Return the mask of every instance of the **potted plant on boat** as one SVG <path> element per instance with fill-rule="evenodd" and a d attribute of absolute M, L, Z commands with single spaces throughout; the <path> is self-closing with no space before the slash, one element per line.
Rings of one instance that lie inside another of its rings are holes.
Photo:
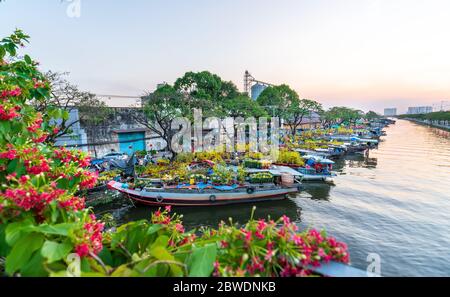
<path fill-rule="evenodd" d="M 304 160 L 298 152 L 289 151 L 285 150 L 281 150 L 276 165 L 279 165 L 293 167 L 301 167 L 305 164 Z"/>
<path fill-rule="evenodd" d="M 262 172 L 253 174 L 249 175 L 250 183 L 254 184 L 258 184 L 273 183 L 273 175 L 269 172 Z"/>

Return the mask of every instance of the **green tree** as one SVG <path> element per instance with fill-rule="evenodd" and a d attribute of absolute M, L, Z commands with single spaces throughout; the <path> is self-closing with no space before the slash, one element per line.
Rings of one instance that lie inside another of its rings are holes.
<path fill-rule="evenodd" d="M 381 118 L 381 116 L 377 113 L 373 111 L 370 111 L 366 113 L 365 116 L 366 119 L 371 120 L 379 118 Z"/>
<path fill-rule="evenodd" d="M 326 125 L 330 126 L 335 125 L 340 125 L 345 124 L 350 125 L 356 123 L 356 121 L 364 117 L 364 111 L 354 109 L 346 107 L 333 107 L 326 112 L 322 112 L 321 115 L 322 122 Z"/>
<path fill-rule="evenodd" d="M 249 117 L 253 117 L 257 118 L 262 117 L 267 117 L 268 115 L 265 109 L 260 106 L 257 102 L 245 95 L 239 95 L 237 97 L 225 100 L 223 104 L 223 109 L 227 116 L 234 117 L 241 117 L 245 118 Z"/>
<path fill-rule="evenodd" d="M 72 129 L 77 123 L 82 122 L 90 124 L 97 125 L 111 114 L 111 110 L 106 105 L 106 103 L 97 98 L 94 94 L 80 90 L 77 86 L 71 83 L 66 79 L 67 73 L 62 73 L 49 71 L 44 75 L 51 85 L 50 99 L 43 101 L 34 101 L 37 111 L 44 113 L 51 108 L 57 108 L 63 110 L 62 116 L 58 120 L 51 122 L 54 124 L 54 128 L 47 139 L 47 142 L 52 143 L 59 137 L 72 133 Z M 70 120 L 68 114 L 78 108 L 79 119 L 75 120 Z"/>
<path fill-rule="evenodd" d="M 188 104 L 191 109 L 195 108 L 202 109 L 205 116 L 224 116 L 226 113 L 223 106 L 224 101 L 236 98 L 239 94 L 237 87 L 231 82 L 223 81 L 218 75 L 205 71 L 200 72 L 188 72 L 182 77 L 177 79 L 174 85 L 175 90 L 184 95 Z"/>
<path fill-rule="evenodd" d="M 290 128 L 292 135 L 295 135 L 298 128 L 302 123 L 305 116 L 309 116 L 313 113 L 321 113 L 323 109 L 321 104 L 316 101 L 308 99 L 302 99 L 298 101 L 298 104 L 295 104 L 295 102 L 289 106 L 288 111 L 288 116 L 286 119 L 286 123 Z"/>
<path fill-rule="evenodd" d="M 172 153 L 172 158 L 176 155 L 172 148 L 171 142 L 173 137 L 177 131 L 172 129 L 172 122 L 175 118 L 187 116 L 189 113 L 189 105 L 184 96 L 170 85 L 164 85 L 152 93 L 148 93 L 142 98 L 143 102 L 142 108 L 134 113 L 133 116 L 137 122 L 143 125 L 160 137 L 167 143 L 168 150 Z"/>
<path fill-rule="evenodd" d="M 269 115 L 278 117 L 281 119 L 285 119 L 290 116 L 289 112 L 289 108 L 299 103 L 299 98 L 298 94 L 287 85 L 282 85 L 278 86 L 271 86 L 266 88 L 260 95 L 257 100 L 258 104 L 266 110 Z"/>

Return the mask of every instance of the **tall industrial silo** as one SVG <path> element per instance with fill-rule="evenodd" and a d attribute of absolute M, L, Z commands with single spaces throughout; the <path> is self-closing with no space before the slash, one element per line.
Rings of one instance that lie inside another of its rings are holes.
<path fill-rule="evenodd" d="M 268 86 L 263 84 L 257 83 L 251 87 L 251 97 L 253 100 L 257 100 L 260 95 L 267 87 Z"/>

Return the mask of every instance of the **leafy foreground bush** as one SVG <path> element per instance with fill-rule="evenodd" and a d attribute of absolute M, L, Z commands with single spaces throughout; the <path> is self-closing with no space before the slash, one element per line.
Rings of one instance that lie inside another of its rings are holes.
<path fill-rule="evenodd" d="M 0 273 L 12 276 L 62 276 L 71 275 L 90 276 L 97 275 L 120 276 L 257 276 L 301 276 L 309 274 L 308 265 L 318 265 L 322 261 L 334 260 L 347 263 L 349 259 L 346 246 L 313 230 L 301 234 L 286 216 L 276 222 L 252 219 L 244 226 L 221 224 L 218 229 L 202 229 L 197 233 L 185 231 L 179 216 L 170 215 L 170 207 L 153 213 L 150 221 L 133 222 L 119 227 L 115 230 L 104 231 L 104 224 L 97 219 L 90 209 L 85 208 L 84 199 L 74 195 L 81 190 L 93 187 L 96 183 L 96 175 L 86 170 L 90 160 L 86 154 L 61 148 L 55 148 L 45 142 L 50 133 L 56 132 L 50 120 L 68 116 L 65 112 L 50 107 L 44 116 L 34 109 L 33 102 L 46 100 L 50 92 L 49 84 L 37 69 L 37 64 L 28 56 L 18 57 L 16 51 L 29 37 L 17 30 L 13 35 L 0 41 Z"/>

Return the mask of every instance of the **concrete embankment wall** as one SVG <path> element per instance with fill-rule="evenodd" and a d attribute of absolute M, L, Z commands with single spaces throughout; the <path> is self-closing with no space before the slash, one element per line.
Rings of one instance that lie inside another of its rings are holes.
<path fill-rule="evenodd" d="M 420 120 L 411 118 L 407 118 L 405 119 L 416 123 L 430 126 L 443 129 L 450 131 L 450 121 L 440 121 Z"/>

